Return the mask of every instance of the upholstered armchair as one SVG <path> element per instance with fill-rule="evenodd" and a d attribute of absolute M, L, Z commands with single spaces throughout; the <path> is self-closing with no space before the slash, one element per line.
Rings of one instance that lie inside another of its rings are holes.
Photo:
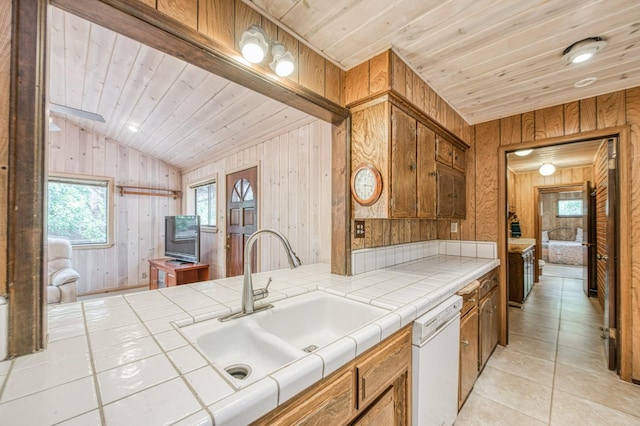
<path fill-rule="evenodd" d="M 71 260 L 72 254 L 72 248 L 70 243 L 67 239 L 50 237 L 48 240 L 48 278 L 47 295 L 49 304 L 75 302 L 77 292 L 76 283 L 80 276 L 77 271 L 72 268 Z"/>

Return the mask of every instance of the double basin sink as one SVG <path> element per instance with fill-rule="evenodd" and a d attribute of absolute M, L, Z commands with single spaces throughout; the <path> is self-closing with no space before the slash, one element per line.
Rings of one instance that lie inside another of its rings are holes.
<path fill-rule="evenodd" d="M 238 387 L 242 387 L 262 378 L 289 363 L 325 346 L 386 314 L 387 310 L 321 291 L 314 291 L 273 303 L 273 307 L 250 315 L 223 322 L 213 319 L 186 326 L 180 329 L 183 335 L 195 345 L 211 362 L 216 368 Z"/>

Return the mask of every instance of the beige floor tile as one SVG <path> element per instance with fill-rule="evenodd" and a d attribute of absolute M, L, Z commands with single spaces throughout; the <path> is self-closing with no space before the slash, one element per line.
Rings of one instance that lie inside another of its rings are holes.
<path fill-rule="evenodd" d="M 521 323 L 515 323 L 509 325 L 510 329 L 510 333 L 518 334 L 552 343 L 555 343 L 557 340 L 558 331 L 556 327 L 555 329 L 545 327 L 529 322 L 525 322 Z"/>
<path fill-rule="evenodd" d="M 528 310 L 521 310 L 517 309 L 510 312 L 510 318 L 509 318 L 512 323 L 519 322 L 526 322 L 536 324 L 547 328 L 556 329 L 558 328 L 559 321 L 559 317 L 551 317 L 547 316 Z"/>
<path fill-rule="evenodd" d="M 602 316 L 592 316 L 586 315 L 582 313 L 578 313 L 564 310 L 561 313 L 561 319 L 570 321 L 575 322 L 592 325 L 597 327 L 602 326 L 603 322 Z"/>
<path fill-rule="evenodd" d="M 553 385 L 555 362 L 540 358 L 499 346 L 488 361 L 487 365 L 492 367 L 521 377 L 549 387 Z"/>
<path fill-rule="evenodd" d="M 556 318 L 560 317 L 561 312 L 560 308 L 551 308 L 542 306 L 538 306 L 532 303 L 525 305 L 523 310 L 529 312 L 544 316 Z M 512 309 L 517 309 L 516 307 Z"/>
<path fill-rule="evenodd" d="M 566 346 L 588 352 L 601 353 L 604 351 L 604 342 L 598 333 L 594 333 L 591 335 L 587 336 L 575 333 L 575 332 L 559 330 L 558 345 Z"/>
<path fill-rule="evenodd" d="M 640 418 L 633 416 L 627 414 L 600 404 L 558 390 L 554 390 L 550 425 L 572 425 L 599 426 L 640 425 Z"/>
<path fill-rule="evenodd" d="M 582 370 L 575 367 L 559 363 L 556 367 L 556 377 L 554 385 L 554 390 L 558 390 L 566 392 L 578 397 L 584 398 L 590 401 L 598 403 L 633 416 L 640 417 L 640 387 L 620 380 L 613 372 L 609 372 L 593 373 Z"/>
<path fill-rule="evenodd" d="M 593 336 L 600 336 L 602 332 L 601 331 L 599 326 L 581 323 L 565 320 L 560 320 L 560 330 L 581 335 L 590 337 Z"/>
<path fill-rule="evenodd" d="M 598 352 L 588 352 L 564 346 L 558 346 L 557 355 L 557 362 L 590 372 L 601 374 L 607 371 L 607 362 L 604 351 Z"/>
<path fill-rule="evenodd" d="M 554 361 L 556 356 L 556 342 L 546 342 L 526 336 L 513 333 L 510 333 L 509 340 L 508 349 L 546 360 Z"/>
<path fill-rule="evenodd" d="M 487 365 L 478 379 L 473 390 L 479 395 L 504 405 L 536 419 L 545 422 L 549 421 L 552 388 L 532 381 Z"/>
<path fill-rule="evenodd" d="M 455 422 L 455 426 L 472 426 L 476 425 L 481 426 L 491 425 L 498 426 L 511 426 L 515 425 L 522 426 L 542 426 L 548 423 L 532 418 L 521 412 L 479 395 L 472 393 L 466 401 Z"/>

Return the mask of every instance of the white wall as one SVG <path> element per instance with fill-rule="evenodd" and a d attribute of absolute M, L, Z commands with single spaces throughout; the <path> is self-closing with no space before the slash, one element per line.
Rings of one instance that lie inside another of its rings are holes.
<path fill-rule="evenodd" d="M 172 198 L 132 195 L 121 196 L 115 193 L 115 222 L 114 247 L 99 249 L 74 249 L 73 266 L 81 275 L 78 285 L 78 293 L 107 291 L 117 288 L 148 283 L 148 259 L 162 256 L 164 251 L 164 216 L 179 214 L 181 200 Z M 48 160 L 49 172 L 54 172 L 98 176 L 113 177 L 116 185 L 128 185 L 174 189 L 181 189 L 180 172 L 167 164 L 98 134 L 86 130 L 57 116 L 54 121 L 63 130 L 49 133 Z"/>
<path fill-rule="evenodd" d="M 293 249 L 304 263 L 330 263 L 331 248 L 330 244 L 331 224 L 331 124 L 316 120 L 308 124 L 211 163 L 206 166 L 182 174 L 183 192 L 189 193 L 189 185 L 218 177 L 218 215 L 219 233 L 203 233 L 201 243 L 202 261 L 210 263 L 213 278 L 226 276 L 225 237 L 226 224 L 225 207 L 226 196 L 225 181 L 226 174 L 258 165 L 258 228 L 273 228 L 282 232 L 289 240 Z M 281 244 L 267 235 L 259 241 L 259 270 L 270 270 L 288 267 Z M 192 197 L 184 197 L 185 214 L 193 214 Z"/>

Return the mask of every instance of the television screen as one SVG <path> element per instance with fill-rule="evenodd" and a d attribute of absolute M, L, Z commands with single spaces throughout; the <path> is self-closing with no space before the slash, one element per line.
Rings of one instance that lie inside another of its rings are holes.
<path fill-rule="evenodd" d="M 197 263 L 200 257 L 200 235 L 199 216 L 190 215 L 192 216 L 182 215 L 184 216 L 169 216 L 165 217 L 165 256 L 171 257 L 181 261 Z"/>

